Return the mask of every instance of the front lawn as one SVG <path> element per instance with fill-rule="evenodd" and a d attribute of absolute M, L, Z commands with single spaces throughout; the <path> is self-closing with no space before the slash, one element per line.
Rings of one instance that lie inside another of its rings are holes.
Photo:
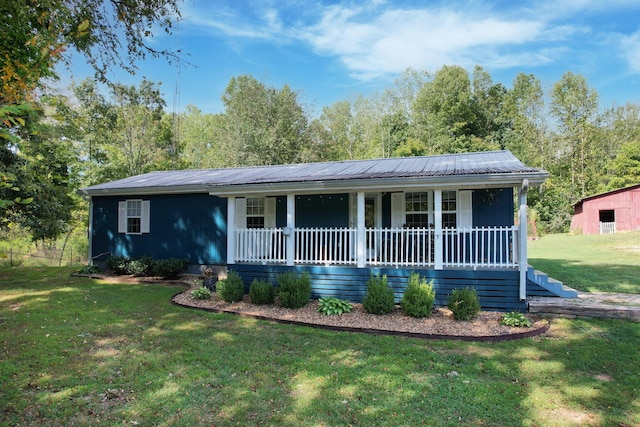
<path fill-rule="evenodd" d="M 69 268 L 4 268 L 0 270 L 0 425 L 287 425 L 291 426 L 388 425 L 635 425 L 640 423 L 640 324 L 623 321 L 555 320 L 547 336 L 517 341 L 488 344 L 424 340 L 338 332 L 278 324 L 192 310 L 171 305 L 168 301 L 180 288 L 155 285 L 108 284 L 89 279 L 69 277 Z"/>
<path fill-rule="evenodd" d="M 579 291 L 592 292 L 607 292 L 640 293 L 640 232 L 631 232 L 608 235 L 571 235 L 563 234 L 547 235 L 536 241 L 528 241 L 529 262 L 533 267 L 546 273 L 550 276 Z"/>

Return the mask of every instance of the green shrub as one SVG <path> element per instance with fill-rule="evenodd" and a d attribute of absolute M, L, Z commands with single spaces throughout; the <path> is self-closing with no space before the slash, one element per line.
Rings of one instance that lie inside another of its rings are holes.
<path fill-rule="evenodd" d="M 504 315 L 500 323 L 507 326 L 516 327 L 530 327 L 532 323 L 523 313 L 511 312 Z"/>
<path fill-rule="evenodd" d="M 242 280 L 238 274 L 234 271 L 229 271 L 226 278 L 218 282 L 216 286 L 218 295 L 221 299 L 227 302 L 233 302 L 242 301 L 244 294 L 244 284 Z"/>
<path fill-rule="evenodd" d="M 463 289 L 454 289 L 449 297 L 447 307 L 453 312 L 455 320 L 469 320 L 477 315 L 481 309 L 476 290 L 473 288 L 465 288 Z"/>
<path fill-rule="evenodd" d="M 252 303 L 260 305 L 271 304 L 274 302 L 275 294 L 275 290 L 273 285 L 262 280 L 255 279 L 250 286 L 249 293 Z"/>
<path fill-rule="evenodd" d="M 95 265 L 84 265 L 78 273 L 81 274 L 87 274 L 87 275 L 100 273 L 102 272 L 101 268 Z"/>
<path fill-rule="evenodd" d="M 191 292 L 191 298 L 196 299 L 209 299 L 211 296 L 211 291 L 205 287 L 203 286 L 196 289 Z"/>
<path fill-rule="evenodd" d="M 139 277 L 146 277 L 154 275 L 155 263 L 154 259 L 148 256 L 143 256 L 142 258 L 134 260 L 130 262 L 129 270 L 132 275 Z"/>
<path fill-rule="evenodd" d="M 373 314 L 387 314 L 393 311 L 395 306 L 394 293 L 392 288 L 388 285 L 386 275 L 381 277 L 371 275 L 371 276 L 367 284 L 367 293 L 363 301 L 363 307 L 366 312 Z"/>
<path fill-rule="evenodd" d="M 187 268 L 188 264 L 188 260 L 184 259 L 171 258 L 167 259 L 156 260 L 154 264 L 153 272 L 149 274 L 154 276 L 158 276 L 164 279 L 177 279 L 182 272 Z"/>
<path fill-rule="evenodd" d="M 294 309 L 302 307 L 308 304 L 310 300 L 312 291 L 311 286 L 311 282 L 308 274 L 305 270 L 299 277 L 296 273 L 292 272 L 285 273 L 278 275 L 277 279 L 279 286 L 278 296 L 282 307 Z"/>
<path fill-rule="evenodd" d="M 407 288 L 401 300 L 401 306 L 404 313 L 409 316 L 419 318 L 430 316 L 435 300 L 435 292 L 431 283 L 427 283 L 425 279 L 421 277 L 418 273 L 412 273 L 408 281 Z"/>
<path fill-rule="evenodd" d="M 105 265 L 110 269 L 117 275 L 121 275 L 130 274 L 130 265 L 131 261 L 130 258 L 124 256 L 112 255 L 105 260 Z"/>
<path fill-rule="evenodd" d="M 340 299 L 333 297 L 323 297 L 318 300 L 318 312 L 322 313 L 326 315 L 338 315 L 350 312 L 353 308 L 352 304 L 348 301 Z"/>

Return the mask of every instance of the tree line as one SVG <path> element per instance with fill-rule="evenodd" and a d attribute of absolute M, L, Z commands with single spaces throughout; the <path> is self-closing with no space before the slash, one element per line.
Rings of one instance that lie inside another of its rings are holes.
<path fill-rule="evenodd" d="M 478 65 L 470 72 L 459 66 L 444 66 L 433 73 L 408 68 L 388 88 L 371 96 L 354 96 L 314 112 L 297 91 L 286 85 L 277 88 L 248 75 L 232 77 L 221 97 L 225 111 L 210 115 L 189 104 L 183 112 L 169 112 L 159 83 L 144 79 L 132 87 L 108 80 L 106 72 L 110 64 L 135 72 L 135 62 L 149 55 L 180 59 L 171 52 L 156 52 L 144 42 L 156 27 L 169 33 L 179 12 L 175 0 L 90 1 L 20 0 L 0 7 L 0 126 L 0 230 L 15 226 L 27 229 L 34 240 L 54 239 L 86 219 L 86 208 L 75 192 L 80 187 L 156 170 L 224 167 L 439 154 L 508 149 L 527 165 L 546 169 L 551 175 L 544 185 L 530 192 L 529 206 L 547 231 L 567 231 L 572 203 L 586 196 L 640 182 L 640 105 L 630 104 L 601 108 L 597 93 L 580 74 L 568 72 L 548 89 L 534 74 L 517 74 L 510 86 L 494 82 L 489 72 Z M 95 71 L 95 78 L 76 83 L 64 94 L 50 88 L 46 80 L 56 77 L 54 66 L 65 59 L 64 50 L 70 47 L 83 54 Z M 117 43 L 126 47 L 123 59 L 114 47 Z"/>

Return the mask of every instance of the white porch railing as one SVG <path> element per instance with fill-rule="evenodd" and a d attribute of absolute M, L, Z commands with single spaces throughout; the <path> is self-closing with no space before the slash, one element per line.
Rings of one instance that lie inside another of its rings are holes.
<path fill-rule="evenodd" d="M 518 267 L 517 250 L 518 227 L 512 227 L 483 227 L 448 229 L 443 229 L 443 266 L 454 267 L 491 268 Z"/>
<path fill-rule="evenodd" d="M 282 228 L 267 228 L 263 229 L 257 228 L 241 228 L 236 230 L 236 248 L 235 258 L 237 262 L 260 263 L 282 263 L 286 262 L 286 244 Z"/>
<path fill-rule="evenodd" d="M 509 268 L 518 266 L 517 250 L 518 227 L 484 227 L 443 229 L 440 237 L 436 239 L 436 231 L 431 228 L 366 228 L 365 233 L 365 246 L 364 250 L 365 264 L 371 266 L 424 267 L 432 267 L 436 266 L 436 242 L 442 245 L 442 266 L 447 267 L 478 268 Z M 282 228 L 260 229 L 243 228 L 236 230 L 236 262 L 267 263 L 287 263 L 286 238 L 294 238 L 295 248 L 292 263 L 306 265 L 357 265 L 357 228 L 300 228 L 293 230 L 292 236 L 285 236 Z"/>
<path fill-rule="evenodd" d="M 343 265 L 356 264 L 356 236 L 357 230 L 353 228 L 300 228 L 295 230 L 295 253 L 294 262 L 297 264 L 310 264 Z"/>

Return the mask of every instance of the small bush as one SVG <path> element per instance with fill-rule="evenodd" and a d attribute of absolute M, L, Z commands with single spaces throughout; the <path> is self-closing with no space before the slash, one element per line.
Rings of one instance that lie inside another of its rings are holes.
<path fill-rule="evenodd" d="M 326 315 L 338 315 L 350 312 L 353 308 L 352 304 L 348 301 L 340 299 L 333 297 L 323 297 L 318 300 L 319 305 L 317 311 Z"/>
<path fill-rule="evenodd" d="M 531 327 L 531 321 L 522 313 L 515 312 L 511 312 L 504 315 L 500 323 L 507 326 L 516 327 Z"/>
<path fill-rule="evenodd" d="M 145 277 L 153 275 L 155 266 L 155 262 L 154 259 L 148 256 L 143 256 L 142 258 L 134 260 L 130 262 L 129 270 L 132 275 L 139 277 Z"/>
<path fill-rule="evenodd" d="M 250 284 L 249 294 L 251 301 L 255 304 L 260 305 L 271 304 L 274 302 L 275 294 L 275 290 L 272 284 L 266 282 L 261 280 L 256 279 Z"/>
<path fill-rule="evenodd" d="M 209 299 L 211 296 L 211 291 L 205 287 L 204 286 L 196 289 L 191 292 L 191 298 L 196 299 Z"/>
<path fill-rule="evenodd" d="M 282 307 L 294 309 L 302 307 L 309 303 L 311 296 L 311 282 L 308 273 L 304 272 L 299 276 L 293 272 L 280 274 L 277 278 L 279 288 L 278 295 L 280 300 L 280 304 Z"/>
<path fill-rule="evenodd" d="M 447 307 L 453 312 L 455 320 L 470 320 L 478 314 L 481 308 L 480 305 L 476 290 L 472 288 L 466 288 L 462 289 L 454 289 L 449 297 Z"/>
<path fill-rule="evenodd" d="M 407 288 L 401 300 L 401 306 L 404 313 L 409 316 L 419 318 L 430 316 L 435 300 L 435 292 L 431 283 L 427 283 L 425 279 L 421 277 L 418 273 L 412 273 L 409 278 Z"/>
<path fill-rule="evenodd" d="M 177 279 L 182 272 L 187 268 L 188 264 L 188 260 L 184 259 L 170 258 L 168 259 L 156 260 L 154 264 L 153 272 L 149 273 L 152 275 L 161 277 L 163 279 Z"/>
<path fill-rule="evenodd" d="M 217 283 L 217 292 L 219 297 L 223 300 L 227 302 L 233 302 L 242 301 L 244 294 L 244 284 L 242 280 L 238 274 L 234 271 L 229 271 L 227 277 Z"/>
<path fill-rule="evenodd" d="M 127 257 L 115 255 L 112 255 L 105 260 L 105 264 L 109 269 L 113 270 L 114 274 L 119 275 L 123 275 L 130 274 L 130 266 L 131 260 Z"/>
<path fill-rule="evenodd" d="M 388 285 L 386 275 L 381 277 L 372 275 L 367 284 L 367 293 L 363 301 L 363 307 L 366 312 L 373 314 L 387 314 L 393 311 L 395 304 L 393 289 Z"/>
<path fill-rule="evenodd" d="M 84 265 L 78 273 L 81 274 L 88 274 L 86 275 L 101 273 L 102 271 L 99 266 L 93 265 Z"/>

